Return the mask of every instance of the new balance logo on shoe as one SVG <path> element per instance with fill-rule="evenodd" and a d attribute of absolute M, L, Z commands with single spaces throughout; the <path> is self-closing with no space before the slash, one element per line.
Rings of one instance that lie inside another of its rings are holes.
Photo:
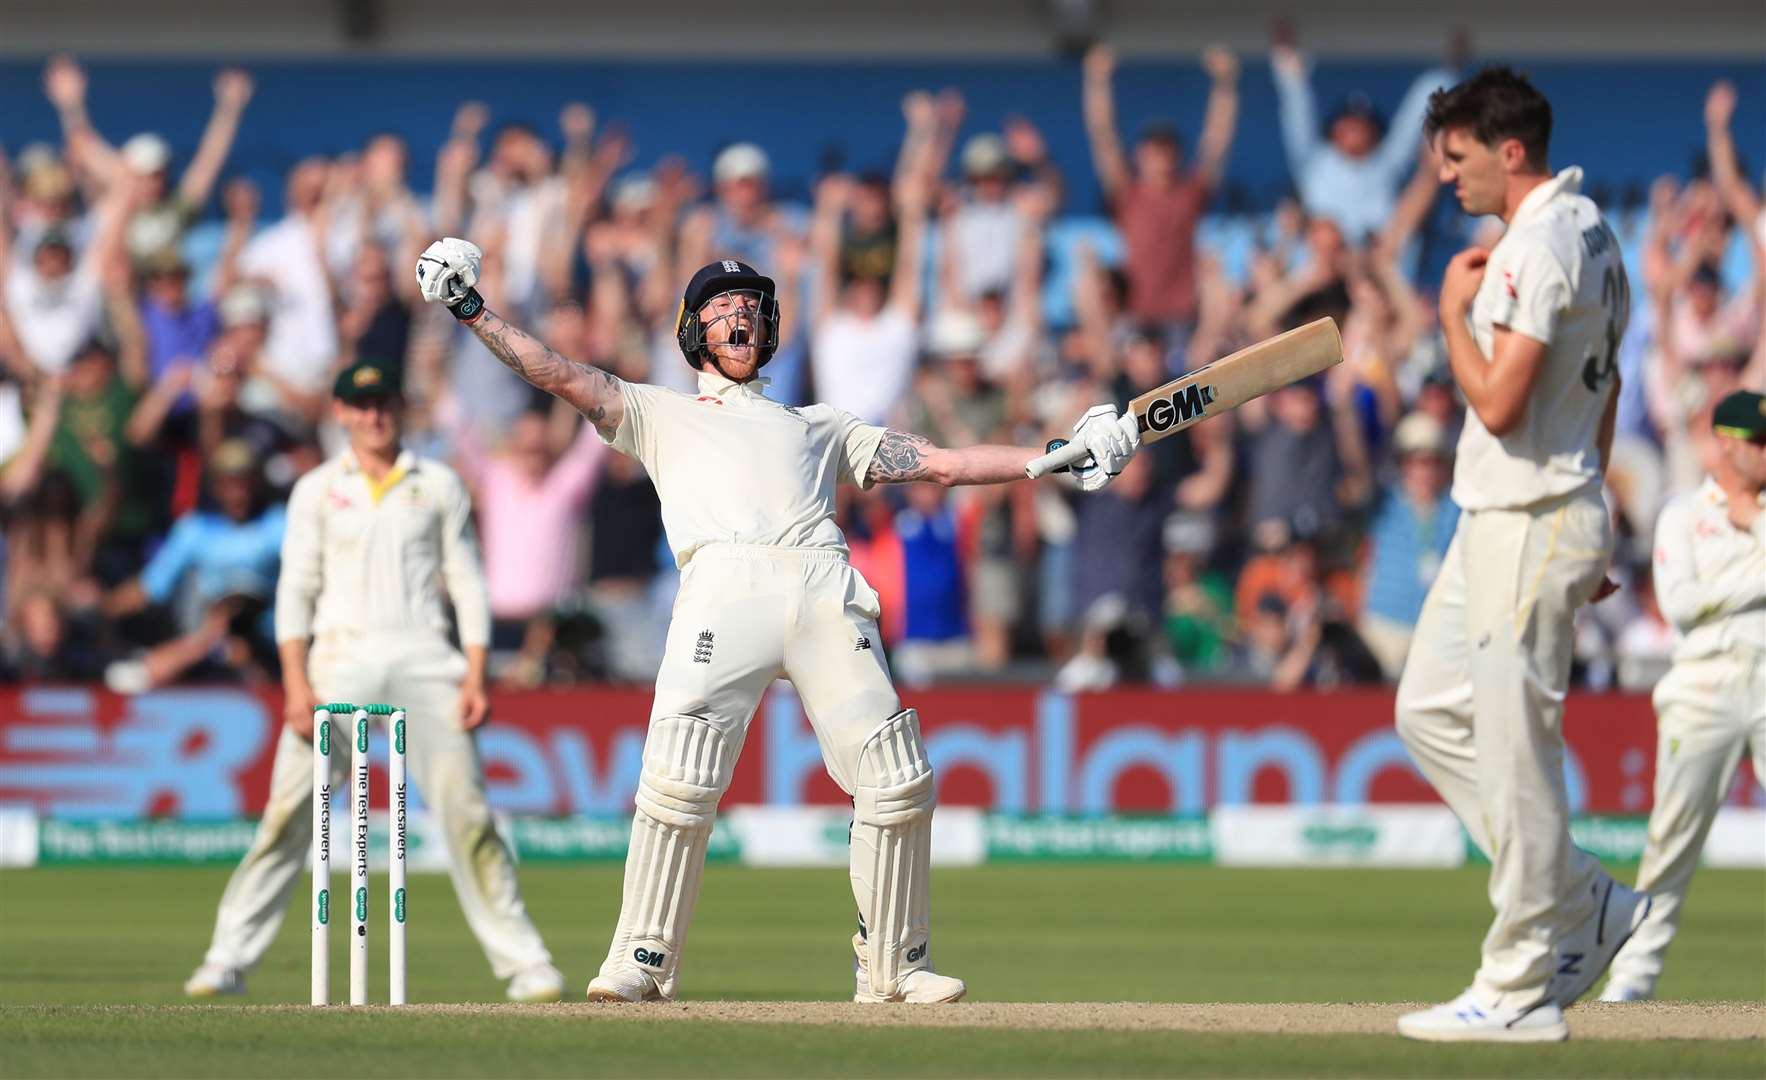
<path fill-rule="evenodd" d="M 1558 971 L 1559 975 L 1573 976 L 1581 974 L 1581 963 L 1584 957 L 1582 952 L 1561 954 Z"/>
<path fill-rule="evenodd" d="M 706 664 L 710 664 L 714 642 L 714 635 L 712 631 L 706 630 L 699 633 L 692 662 Z"/>
<path fill-rule="evenodd" d="M 868 651 L 873 647 L 867 636 L 860 635 L 855 645 L 854 651 Z"/>

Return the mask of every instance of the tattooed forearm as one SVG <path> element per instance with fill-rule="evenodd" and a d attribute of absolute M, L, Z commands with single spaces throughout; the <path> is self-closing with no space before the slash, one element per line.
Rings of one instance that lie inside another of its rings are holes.
<path fill-rule="evenodd" d="M 618 379 L 610 373 L 563 357 L 542 342 L 488 310 L 470 326 L 478 338 L 499 361 L 531 384 L 572 404 L 602 433 L 610 437 L 618 426 L 623 406 L 623 397 Z"/>
<path fill-rule="evenodd" d="M 926 453 L 935 449 L 927 438 L 914 434 L 891 429 L 886 431 L 869 467 L 868 478 L 871 483 L 903 483 L 931 479 L 925 460 Z"/>
<path fill-rule="evenodd" d="M 1024 467 L 1041 451 L 1007 446 L 983 445 L 960 448 L 941 448 L 919 435 L 892 429 L 886 431 L 869 468 L 868 479 L 873 483 L 899 483 L 926 481 L 948 486 L 1007 483 L 1024 478 Z"/>

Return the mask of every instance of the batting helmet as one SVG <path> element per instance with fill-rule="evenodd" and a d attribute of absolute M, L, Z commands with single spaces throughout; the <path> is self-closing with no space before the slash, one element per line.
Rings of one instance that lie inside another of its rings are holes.
<path fill-rule="evenodd" d="M 685 289 L 677 318 L 677 342 L 688 363 L 696 369 L 710 356 L 705 338 L 706 324 L 698 317 L 699 310 L 710 300 L 725 293 L 754 293 L 759 299 L 758 317 L 765 328 L 764 342 L 758 346 L 757 366 L 764 366 L 772 357 L 778 345 L 780 319 L 774 281 L 747 264 L 734 260 L 723 260 L 707 264 L 694 274 Z"/>

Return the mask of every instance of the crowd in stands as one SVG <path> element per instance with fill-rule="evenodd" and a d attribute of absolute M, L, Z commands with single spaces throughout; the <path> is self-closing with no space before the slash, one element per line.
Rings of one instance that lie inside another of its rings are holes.
<path fill-rule="evenodd" d="M 286 495 L 295 479 L 341 447 L 328 410 L 333 374 L 361 357 L 402 367 L 410 445 L 456 465 L 473 489 L 495 623 L 494 674 L 508 685 L 607 679 L 643 683 L 655 674 L 674 583 L 654 491 L 639 465 L 607 448 L 573 411 L 531 391 L 438 308 L 418 303 L 410 268 L 431 238 L 464 235 L 486 250 L 481 293 L 560 352 L 636 381 L 693 386 L 671 334 L 683 281 L 711 258 L 740 258 L 777 278 L 784 322 L 768 394 L 789 404 L 816 400 L 953 445 L 984 441 L 1039 445 L 1097 400 L 1119 403 L 1236 348 L 1325 314 L 1341 325 L 1347 360 L 1329 372 L 1149 446 L 1111 487 L 1085 498 L 1063 481 L 950 491 L 930 485 L 841 493 L 840 518 L 856 564 L 882 595 L 890 660 L 904 680 L 1049 677 L 1063 689 L 1231 680 L 1295 689 L 1393 680 L 1458 516 L 1448 492 L 1463 407 L 1450 379 L 1418 250 L 1431 231 L 1457 246 L 1500 233 L 1444 208 L 1419 120 L 1429 93 L 1470 69 L 1460 42 L 1397 103 L 1353 96 L 1322 113 L 1304 55 L 1284 30 L 1270 48 L 1280 116 L 1241 117 L 1237 57 L 1206 49 L 1207 100 L 1172 103 L 1183 126 L 1117 129 L 1111 50 L 1093 47 L 1075 88 L 1105 206 L 1073 205 L 1033 117 L 969 117 L 957 91 L 912 93 L 901 104 L 900 151 L 885 168 L 823 175 L 799 199 L 773 189 L 765 144 L 732 142 L 700 177 L 679 158 L 632 169 L 633 142 L 667 135 L 619 130 L 579 103 L 563 106 L 554 132 L 494 121 L 482 104 L 460 104 L 431 174 L 421 174 L 398 133 L 378 134 L 354 152 L 294 164 L 279 208 L 264 207 L 250 182 L 225 178 L 234 136 L 250 124 L 251 75 L 231 69 L 215 76 L 213 115 L 188 163 L 151 132 L 115 144 L 87 118 L 85 73 L 71 57 L 47 64 L 43 89 L 62 120 L 63 140 L 0 151 L 0 543 L 4 567 L 0 678 L 30 681 L 100 680 L 125 693 L 187 681 L 268 681 L 276 675 L 270 619 Z M 1656 182 L 1645 207 L 1611 208 L 1634 270 L 1632 320 L 1619 357 L 1625 388 L 1608 487 L 1622 538 L 1613 574 L 1625 588 L 1583 620 L 1577 677 L 1584 686 L 1649 686 L 1671 642 L 1649 590 L 1649 548 L 1656 510 L 1700 476 L 1713 403 L 1738 384 L 1766 385 L 1761 266 L 1766 220 L 1729 137 L 1735 91 L 1720 82 L 1705 103 L 1708 166 Z M 1220 217 L 1210 203 L 1241 123 L 1280 124 L 1294 194 L 1269 213 Z"/>

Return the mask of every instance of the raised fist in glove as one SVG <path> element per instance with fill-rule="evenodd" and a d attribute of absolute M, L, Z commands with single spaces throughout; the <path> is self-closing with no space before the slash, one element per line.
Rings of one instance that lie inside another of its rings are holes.
<path fill-rule="evenodd" d="M 1138 448 L 1140 439 L 1137 420 L 1132 413 L 1119 416 L 1115 407 L 1109 404 L 1100 404 L 1089 409 L 1074 426 L 1075 442 L 1085 447 L 1090 453 L 1090 461 L 1072 466 L 1071 471 L 1083 491 L 1095 491 L 1104 487 L 1123 470 Z"/>
<path fill-rule="evenodd" d="M 431 244 L 420 256 L 415 271 L 421 294 L 426 301 L 443 303 L 460 321 L 471 322 L 483 309 L 483 299 L 473 287 L 477 283 L 483 252 L 474 243 L 461 239 L 448 237 Z"/>

